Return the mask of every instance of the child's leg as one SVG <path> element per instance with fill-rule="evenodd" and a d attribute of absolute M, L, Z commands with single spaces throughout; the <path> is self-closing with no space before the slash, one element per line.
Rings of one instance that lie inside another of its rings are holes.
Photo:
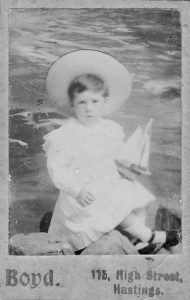
<path fill-rule="evenodd" d="M 149 227 L 144 224 L 144 217 L 142 223 L 142 219 L 137 216 L 136 214 L 132 213 L 130 213 L 120 224 L 121 229 L 124 231 L 128 232 L 128 233 L 144 242 L 148 242 L 150 239 L 152 235 L 152 231 Z"/>
<path fill-rule="evenodd" d="M 146 223 L 146 208 L 144 207 L 142 208 L 138 208 L 133 211 L 134 214 L 138 217 L 141 222 L 141 223 L 145 225 Z"/>
<path fill-rule="evenodd" d="M 131 212 L 120 224 L 120 228 L 124 231 L 137 238 L 141 240 L 143 243 L 139 242 L 135 245 L 140 254 L 148 254 L 153 253 L 157 244 L 162 244 L 163 247 L 168 248 L 174 246 L 178 244 L 180 240 L 180 233 L 176 231 L 156 231 L 152 232 L 152 230 L 142 222 L 142 219 L 138 217 L 135 213 Z"/>
<path fill-rule="evenodd" d="M 143 223 L 141 218 L 139 218 L 136 214 L 132 212 L 120 223 L 120 226 L 122 230 L 128 232 L 128 233 L 144 242 L 163 243 L 165 243 L 166 239 L 166 232 L 164 231 L 155 231 L 154 234 L 153 234 L 151 229 Z"/>

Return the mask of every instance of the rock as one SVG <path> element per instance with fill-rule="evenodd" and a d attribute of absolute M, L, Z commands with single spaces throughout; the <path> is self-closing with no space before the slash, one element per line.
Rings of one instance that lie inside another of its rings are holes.
<path fill-rule="evenodd" d="M 149 93 L 155 96 L 168 97 L 172 98 L 175 97 L 179 97 L 180 95 L 180 82 L 177 77 L 173 79 L 169 80 L 153 80 L 147 81 L 144 85 L 144 89 Z"/>
<path fill-rule="evenodd" d="M 156 216 L 155 225 L 155 229 L 158 230 L 176 230 L 180 232 L 181 232 L 181 218 L 179 214 L 179 212 L 172 211 L 164 207 L 160 207 L 157 212 Z M 179 244 L 174 247 L 170 247 L 169 249 L 162 248 L 156 253 L 159 254 L 177 254 L 182 253 L 182 243 L 180 242 Z"/>
<path fill-rule="evenodd" d="M 11 237 L 9 245 L 9 253 L 12 255 L 32 255 L 30 256 L 37 255 L 63 255 L 63 249 L 61 245 L 61 243 L 53 243 L 49 242 L 47 233 L 42 233 L 36 232 L 38 233 L 31 233 L 26 235 L 24 234 L 17 234 L 12 237 Z"/>
<path fill-rule="evenodd" d="M 169 248 L 169 249 L 162 248 L 155 254 L 166 254 L 164 255 L 173 254 L 177 254 L 182 253 L 183 249 L 182 251 L 182 244 L 180 243 L 174 247 Z"/>
<path fill-rule="evenodd" d="M 101 237 L 96 241 L 91 244 L 86 248 L 82 251 L 81 255 L 133 255 L 138 254 L 137 250 L 129 240 L 127 237 L 122 234 L 117 230 L 114 230 L 106 234 Z"/>
<path fill-rule="evenodd" d="M 160 207 L 157 212 L 156 216 L 155 225 L 156 230 L 177 230 L 181 231 L 181 218 L 179 215 L 179 213 L 172 211 L 164 207 Z"/>
<path fill-rule="evenodd" d="M 64 249 L 61 243 L 53 243 L 49 242 L 48 235 L 47 233 L 41 233 L 31 233 L 26 235 L 24 234 L 17 234 L 13 236 L 10 240 L 9 249 L 9 253 L 12 255 L 32 255 L 30 256 L 39 255 L 71 255 L 75 254 L 67 249 Z M 103 236 L 82 251 L 81 255 L 121 255 L 138 254 L 138 253 L 133 245 L 126 237 L 116 230 L 115 230 Z"/>

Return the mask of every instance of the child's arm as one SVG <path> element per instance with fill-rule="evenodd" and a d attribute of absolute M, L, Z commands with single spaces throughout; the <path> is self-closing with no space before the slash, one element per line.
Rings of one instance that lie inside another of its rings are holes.
<path fill-rule="evenodd" d="M 118 171 L 122 176 L 130 180 L 135 180 L 136 176 L 134 175 L 139 175 L 139 173 L 138 173 L 133 169 L 133 165 L 132 165 L 128 163 L 122 163 L 122 161 L 116 160 L 116 163 Z"/>
<path fill-rule="evenodd" d="M 71 195 L 77 199 L 79 204 L 84 207 L 90 204 L 95 198 L 90 191 L 86 190 L 80 182 L 79 182 L 77 174 L 77 169 L 75 170 L 71 165 L 72 159 L 72 155 L 70 149 L 68 149 L 67 143 L 59 142 L 60 138 L 54 139 L 56 138 L 52 137 L 51 138 L 44 147 L 47 157 L 47 166 L 48 172 L 54 184 L 57 188 L 66 192 Z"/>
<path fill-rule="evenodd" d="M 59 135 L 58 137 L 55 135 L 51 135 L 45 143 L 43 148 L 46 152 L 47 160 L 47 167 L 49 175 L 54 184 L 57 188 L 66 192 L 70 194 L 74 197 L 76 197 L 80 192 L 83 186 L 80 183 L 77 179 L 76 173 L 71 166 L 71 154 L 68 148 L 67 143 L 60 142 L 61 138 Z"/>

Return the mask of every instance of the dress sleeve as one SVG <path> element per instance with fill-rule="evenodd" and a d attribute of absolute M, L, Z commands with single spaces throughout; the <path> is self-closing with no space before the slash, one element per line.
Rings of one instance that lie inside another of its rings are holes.
<path fill-rule="evenodd" d="M 68 193 L 74 197 L 78 195 L 82 187 L 78 180 L 77 181 L 75 170 L 71 167 L 72 155 L 72 150 L 69 146 L 67 141 L 62 140 L 65 138 L 59 135 L 52 132 L 44 137 L 45 142 L 42 148 L 45 150 L 47 158 L 47 166 L 48 172 L 54 184 L 58 189 L 63 190 Z"/>
<path fill-rule="evenodd" d="M 124 165 L 126 166 L 130 166 L 130 162 L 128 162 L 128 161 L 125 154 L 126 153 L 125 138 L 125 134 L 123 129 L 120 125 L 116 123 L 114 127 L 114 132 L 115 150 L 115 160 L 118 162 L 126 164 Z"/>
<path fill-rule="evenodd" d="M 125 135 L 123 128 L 118 124 L 116 122 L 110 121 L 109 125 L 110 129 L 111 137 L 110 135 L 111 140 L 112 148 L 113 146 L 114 156 L 117 161 L 118 160 L 122 154 L 122 150 L 124 145 Z"/>

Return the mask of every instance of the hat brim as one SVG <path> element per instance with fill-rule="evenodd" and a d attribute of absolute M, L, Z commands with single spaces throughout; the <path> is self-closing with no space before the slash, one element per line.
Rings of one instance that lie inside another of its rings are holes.
<path fill-rule="evenodd" d="M 74 79 L 76 77 L 83 74 L 93 74 L 100 77 L 107 84 L 109 91 L 109 99 L 106 104 L 104 115 L 110 114 L 117 109 L 128 99 L 131 89 L 131 77 L 126 67 L 117 60 L 111 56 L 102 52 L 94 50 L 77 50 L 68 53 L 64 55 L 55 62 L 50 68 L 47 75 L 46 82 L 46 87 L 48 96 L 51 101 L 57 106 L 63 109 L 64 112 L 70 115 L 72 114 L 72 111 L 68 94 L 68 88 L 71 83 Z"/>

